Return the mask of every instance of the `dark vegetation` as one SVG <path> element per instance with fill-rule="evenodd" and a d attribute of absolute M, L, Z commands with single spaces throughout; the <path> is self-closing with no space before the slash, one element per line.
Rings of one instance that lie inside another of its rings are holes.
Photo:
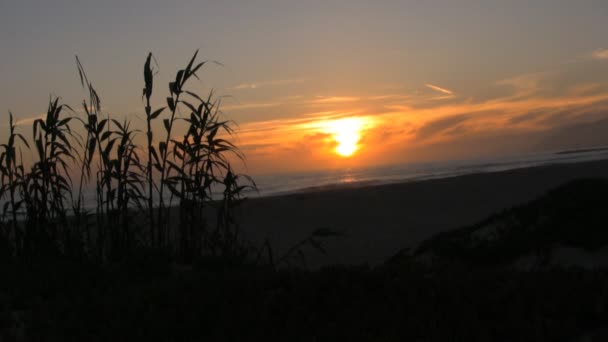
<path fill-rule="evenodd" d="M 485 267 L 451 263 L 428 266 L 403 260 L 377 267 L 335 267 L 314 271 L 291 269 L 273 270 L 267 267 L 241 266 L 224 267 L 204 262 L 196 263 L 191 270 L 174 270 L 167 264 L 143 260 L 103 267 L 67 261 L 3 265 L 2 296 L 0 304 L 0 323 L 6 341 L 21 335 L 32 341 L 127 341 L 138 340 L 161 341 L 286 341 L 336 340 L 379 341 L 568 341 L 589 332 L 595 332 L 608 324 L 608 273 L 604 271 L 593 272 L 580 269 L 554 269 L 530 272 L 501 267 Z"/>
<path fill-rule="evenodd" d="M 11 113 L 8 140 L 2 147 L 0 158 L 0 199 L 4 202 L 0 215 L 2 251 L 9 258 L 31 258 L 52 256 L 97 263 L 115 262 L 128 259 L 135 253 L 158 253 L 176 262 L 187 263 L 200 256 L 217 256 L 227 258 L 246 258 L 248 247 L 241 239 L 231 211 L 243 200 L 242 192 L 256 186 L 248 176 L 235 174 L 229 158 L 243 159 L 242 155 L 230 140 L 233 122 L 222 120 L 219 101 L 211 93 L 204 98 L 186 87 L 206 62 L 198 62 L 196 53 L 184 69 L 179 70 L 170 85 L 165 107 L 151 108 L 154 76 L 153 57 L 150 53 L 145 61 L 143 95 L 146 124 L 145 133 L 132 129 L 129 119 L 120 121 L 103 114 L 100 97 L 87 76 L 80 60 L 76 58 L 80 81 L 87 94 L 80 114 L 56 98 L 51 98 L 46 117 L 34 120 L 31 141 L 17 130 Z M 85 207 L 83 190 L 95 187 L 95 209 Z M 210 207 L 217 216 L 213 228 L 203 216 Z M 23 164 L 23 155 L 34 154 L 35 162 L 29 167 Z M 179 220 L 171 220 L 171 208 L 175 204 L 180 210 Z M 152 128 L 156 121 L 162 122 L 162 132 L 154 132 Z M 136 136 L 145 134 L 145 146 L 138 146 Z M 181 131 L 175 129 L 181 123 Z"/>
<path fill-rule="evenodd" d="M 35 121 L 29 141 L 11 119 L 7 139 L 1 146 L 0 164 L 2 209 L 0 223 L 0 341 L 26 340 L 31 341 L 196 341 L 201 340 L 234 341 L 252 340 L 311 341 L 325 340 L 408 341 L 567 341 L 608 324 L 608 271 L 571 268 L 545 268 L 529 271 L 511 267 L 509 262 L 524 254 L 544 251 L 559 243 L 594 251 L 607 243 L 605 202 L 608 186 L 605 181 L 578 181 L 555 190 L 533 202 L 505 211 L 473 226 L 438 235 L 422 244 L 415 254 L 405 251 L 379 266 L 336 266 L 314 271 L 306 270 L 304 248 L 311 247 L 323 252 L 322 239 L 337 234 L 330 229 L 318 229 L 278 257 L 268 243 L 257 247 L 242 239 L 233 212 L 244 199 L 244 191 L 256 186 L 250 178 L 235 173 L 230 162 L 244 157 L 230 140 L 233 123 L 223 120 L 213 93 L 204 97 L 188 90 L 187 85 L 204 65 L 194 56 L 169 85 L 166 107 L 151 108 L 155 61 L 151 53 L 145 60 L 142 98 L 146 121 L 144 133 L 133 129 L 128 119 L 120 121 L 103 114 L 100 98 L 77 58 L 79 78 L 87 94 L 80 114 L 56 98 L 50 100 L 46 117 Z M 84 188 L 95 187 L 95 208 L 84 207 Z M 499 227 L 490 238 L 481 239 L 474 233 L 489 225 Z M 420 260 L 419 255 L 431 252 L 438 256 L 431 263 Z M 36 163 L 24 166 L 23 154 L 34 154 Z"/>
<path fill-rule="evenodd" d="M 608 213 L 606 209 L 608 190 L 608 181 L 601 179 L 581 179 L 566 184 L 529 203 L 523 204 L 494 215 L 474 225 L 442 233 L 426 241 L 417 249 L 416 255 L 429 254 L 446 259 L 459 259 L 470 263 L 485 264 L 509 264 L 524 256 L 538 256 L 539 261 L 548 262 L 555 247 L 571 247 L 590 252 L 597 251 L 608 244 Z"/>

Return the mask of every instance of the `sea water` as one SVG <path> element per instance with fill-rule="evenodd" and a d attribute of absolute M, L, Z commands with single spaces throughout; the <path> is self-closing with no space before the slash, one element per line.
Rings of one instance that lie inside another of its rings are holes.
<path fill-rule="evenodd" d="M 437 162 L 415 163 L 378 167 L 373 167 L 353 169 L 342 169 L 313 172 L 291 173 L 272 175 L 261 175 L 254 178 L 258 188 L 258 193 L 251 193 L 250 197 L 263 196 L 270 196 L 297 192 L 371 185 L 376 185 L 452 177 L 470 174 L 503 171 L 545 165 L 582 162 L 608 159 L 608 148 L 547 152 L 513 156 L 496 159 L 479 159 L 443 161 Z"/>

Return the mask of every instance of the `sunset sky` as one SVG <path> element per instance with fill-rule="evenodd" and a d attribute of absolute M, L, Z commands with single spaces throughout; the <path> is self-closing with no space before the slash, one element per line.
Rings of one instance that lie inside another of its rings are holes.
<path fill-rule="evenodd" d="M 222 97 L 223 114 L 239 123 L 236 141 L 246 155 L 249 172 L 253 174 L 371 166 L 435 160 L 485 158 L 541 151 L 608 145 L 608 2 L 604 0 L 572 1 L 555 0 L 499 1 L 193 1 L 14 1 L 0 0 L 0 137 L 6 137 L 9 110 L 13 112 L 25 134 L 29 137 L 31 120 L 44 113 L 49 95 L 61 96 L 64 102 L 78 108 L 83 97 L 73 56 L 78 54 L 101 97 L 104 112 L 116 117 L 128 116 L 140 128 L 145 124 L 141 97 L 143 64 L 149 50 L 155 55 L 160 69 L 155 84 L 154 107 L 163 106 L 168 82 L 178 68 L 183 68 L 197 48 L 204 59 L 221 62 L 206 65 L 191 88 L 204 94 L 213 88 Z"/>

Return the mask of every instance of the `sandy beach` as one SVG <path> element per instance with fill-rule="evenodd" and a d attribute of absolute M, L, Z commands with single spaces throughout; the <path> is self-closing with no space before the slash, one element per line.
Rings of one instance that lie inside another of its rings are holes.
<path fill-rule="evenodd" d="M 439 232 L 474 223 L 493 213 L 536 198 L 551 189 L 572 179 L 608 177 L 608 160 L 582 163 L 551 165 L 492 173 L 475 174 L 450 178 L 395 184 L 330 189 L 270 197 L 248 199 L 240 210 L 239 222 L 245 236 L 259 242 L 267 238 L 271 242 L 276 254 L 280 254 L 316 228 L 327 227 L 343 232 L 344 237 L 326 239 L 325 244 L 328 252 L 326 256 L 311 250 L 307 254 L 310 266 L 315 267 L 331 264 L 376 264 L 382 262 L 403 248 L 414 247 L 421 241 Z"/>

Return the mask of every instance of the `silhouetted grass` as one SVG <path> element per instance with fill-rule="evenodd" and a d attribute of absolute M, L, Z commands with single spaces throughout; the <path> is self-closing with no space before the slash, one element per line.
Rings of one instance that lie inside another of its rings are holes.
<path fill-rule="evenodd" d="M 146 146 L 138 146 L 136 137 L 140 132 L 132 129 L 130 120 L 119 121 L 103 113 L 100 96 L 89 79 L 80 60 L 76 59 L 80 81 L 88 96 L 82 103 L 84 119 L 57 98 L 50 100 L 46 116 L 33 122 L 31 143 L 18 132 L 10 115 L 8 142 L 2 145 L 0 198 L 3 202 L 1 239 L 6 246 L 5 250 L 11 257 L 57 255 L 72 258 L 102 261 L 125 259 L 136 250 L 153 249 L 169 258 L 186 262 L 205 255 L 243 255 L 244 251 L 231 211 L 241 202 L 243 190 L 256 187 L 250 177 L 234 174 L 228 154 L 244 159 L 230 139 L 233 123 L 221 119 L 220 104 L 211 93 L 203 97 L 187 89 L 190 78 L 198 78 L 197 73 L 206 62 L 197 62 L 197 51 L 169 85 L 169 95 L 166 99 L 168 114 L 164 118 L 165 107 L 151 110 L 154 73 L 152 66 L 153 57 L 150 53 L 145 60 L 143 96 L 146 116 Z M 18 151 L 29 148 L 37 161 L 27 170 L 18 159 Z M 96 202 L 94 214 L 85 207 L 83 190 L 94 186 Z M 210 227 L 205 216 L 209 206 L 217 206 L 218 217 L 216 227 Z M 180 212 L 178 223 L 169 219 L 173 198 L 177 198 Z M 184 132 L 177 132 L 174 127 L 179 119 L 189 124 Z M 152 126 L 154 120 L 162 120 L 163 132 L 153 132 Z M 134 220 L 135 215 L 147 214 L 144 220 Z M 167 204 L 166 188 L 172 193 Z M 77 181 L 69 177 L 78 174 Z"/>
<path fill-rule="evenodd" d="M 23 243 L 23 232 L 18 224 L 18 213 L 23 205 L 24 201 L 19 196 L 20 192 L 25 186 L 25 172 L 22 163 L 23 158 L 17 159 L 17 138 L 29 149 L 29 145 L 21 134 L 16 132 L 16 127 L 13 118 L 12 113 L 9 113 L 9 134 L 7 143 L 0 145 L 3 149 L 0 155 L 0 199 L 8 197 L 2 208 L 2 215 L 0 219 L 0 247 L 4 252 L 0 257 L 7 257 L 19 250 Z"/>

